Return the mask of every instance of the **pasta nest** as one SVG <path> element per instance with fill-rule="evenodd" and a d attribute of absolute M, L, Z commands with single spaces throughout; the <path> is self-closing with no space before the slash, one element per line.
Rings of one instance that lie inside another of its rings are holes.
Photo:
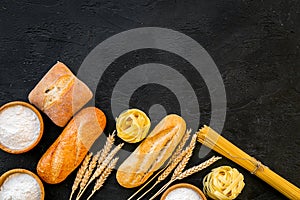
<path fill-rule="evenodd" d="M 117 135 L 122 139 L 127 142 L 132 143 L 140 142 L 142 140 L 146 137 L 151 125 L 150 120 L 146 114 L 142 111 L 138 109 L 130 109 L 121 113 L 117 119 L 116 117 L 116 123 Z"/>
<path fill-rule="evenodd" d="M 203 180 L 203 184 L 204 188 L 203 189 L 204 193 L 208 195 L 210 198 L 220 200 L 228 200 L 235 199 L 241 192 L 245 185 L 244 181 L 244 177 L 237 169 L 229 167 L 230 166 L 222 166 L 212 170 L 210 173 L 205 176 Z"/>

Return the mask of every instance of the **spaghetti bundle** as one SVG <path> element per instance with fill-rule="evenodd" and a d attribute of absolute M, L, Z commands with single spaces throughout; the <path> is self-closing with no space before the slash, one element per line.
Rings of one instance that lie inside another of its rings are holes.
<path fill-rule="evenodd" d="M 203 128 L 198 131 L 198 141 L 236 163 L 249 171 L 270 185 L 277 190 L 290 199 L 300 199 L 300 189 L 277 174 L 264 165 L 260 162 L 243 151 L 237 147 L 220 135 L 208 126 L 204 126 Z"/>

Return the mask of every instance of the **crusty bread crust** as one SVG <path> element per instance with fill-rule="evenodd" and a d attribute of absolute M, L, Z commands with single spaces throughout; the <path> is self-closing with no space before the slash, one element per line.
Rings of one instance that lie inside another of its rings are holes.
<path fill-rule="evenodd" d="M 121 165 L 117 171 L 116 177 L 119 184 L 124 187 L 129 188 L 137 187 L 141 185 L 157 170 L 161 167 L 164 163 L 172 154 L 176 147 L 179 143 L 185 133 L 186 129 L 186 124 L 184 120 L 179 115 L 172 114 L 165 117 L 153 130 L 147 137 L 135 150 Z"/>
<path fill-rule="evenodd" d="M 39 161 L 37 167 L 37 172 L 40 177 L 46 182 L 50 184 L 56 184 L 61 182 L 65 180 L 68 175 L 79 166 L 82 161 L 90 148 L 96 139 L 100 136 L 104 129 L 106 125 L 106 118 L 103 112 L 97 108 L 93 107 L 89 107 L 82 110 L 70 121 L 56 141 L 52 144 Z"/>
<path fill-rule="evenodd" d="M 69 70 L 67 66 L 60 62 L 57 62 L 47 73 L 35 87 L 30 93 L 28 97 L 30 102 L 41 110 L 57 125 L 61 127 L 64 127 L 74 114 L 79 110 L 91 99 L 93 95 L 89 88 L 81 81 Z"/>

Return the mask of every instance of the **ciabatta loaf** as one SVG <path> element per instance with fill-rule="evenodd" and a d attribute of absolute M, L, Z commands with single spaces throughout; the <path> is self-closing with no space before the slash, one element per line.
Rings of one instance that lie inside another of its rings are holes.
<path fill-rule="evenodd" d="M 57 62 L 46 74 L 29 94 L 29 101 L 37 107 L 42 111 L 57 125 L 61 127 L 64 127 L 74 114 L 84 106 L 93 96 L 91 90 L 70 71 L 67 66 L 60 62 Z"/>

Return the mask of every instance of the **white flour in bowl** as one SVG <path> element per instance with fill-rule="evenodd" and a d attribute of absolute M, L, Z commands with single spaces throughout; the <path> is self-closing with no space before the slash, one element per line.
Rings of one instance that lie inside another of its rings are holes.
<path fill-rule="evenodd" d="M 38 183 L 31 175 L 24 173 L 15 173 L 7 177 L 0 188 L 0 199 L 3 200 L 40 200 L 41 198 L 41 191 L 40 187 Z"/>
<path fill-rule="evenodd" d="M 21 150 L 26 148 L 32 145 L 38 138 L 40 130 L 40 122 L 37 115 L 29 108 L 25 106 L 21 105 L 11 106 L 6 108 L 0 112 L 0 143 L 4 146 L 10 149 L 15 150 Z"/>
<path fill-rule="evenodd" d="M 185 188 L 184 187 L 180 188 L 177 188 L 173 190 L 166 196 L 165 200 L 202 200 L 202 198 L 193 190 L 189 188 Z"/>

